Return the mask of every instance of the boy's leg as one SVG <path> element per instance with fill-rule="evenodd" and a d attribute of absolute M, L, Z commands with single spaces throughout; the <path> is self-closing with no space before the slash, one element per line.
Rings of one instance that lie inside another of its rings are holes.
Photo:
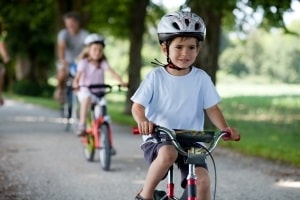
<path fill-rule="evenodd" d="M 210 184 L 210 179 L 209 175 L 208 170 L 202 167 L 197 167 L 196 166 L 195 171 L 197 178 L 197 182 L 196 180 L 197 186 L 197 200 L 209 200 L 211 199 Z"/>
<path fill-rule="evenodd" d="M 154 159 L 149 168 L 148 171 L 144 185 L 142 190 L 139 195 L 145 199 L 153 199 L 153 194 L 156 187 L 164 176 L 165 176 L 168 171 L 170 167 L 176 160 L 178 153 L 176 149 L 171 145 L 164 145 L 159 149 L 157 157 Z"/>

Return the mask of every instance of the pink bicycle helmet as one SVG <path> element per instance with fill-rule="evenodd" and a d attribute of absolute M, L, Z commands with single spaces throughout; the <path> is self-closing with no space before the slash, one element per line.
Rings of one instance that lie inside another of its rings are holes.
<path fill-rule="evenodd" d="M 178 36 L 183 36 L 194 37 L 198 39 L 199 41 L 203 41 L 205 40 L 206 32 L 206 27 L 204 22 L 203 19 L 196 14 L 191 12 L 181 11 L 178 11 L 170 13 L 162 17 L 158 25 L 157 30 L 158 38 L 160 43 L 165 42 L 163 41 L 168 41 Z"/>
<path fill-rule="evenodd" d="M 99 43 L 103 45 L 104 48 L 105 46 L 105 41 L 104 37 L 101 36 L 101 35 L 94 33 L 93 34 L 89 34 L 84 40 L 84 44 L 87 45 L 89 45 L 95 43 Z"/>

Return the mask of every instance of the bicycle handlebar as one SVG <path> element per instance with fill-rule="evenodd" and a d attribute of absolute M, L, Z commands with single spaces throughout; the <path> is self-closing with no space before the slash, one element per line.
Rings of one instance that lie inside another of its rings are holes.
<path fill-rule="evenodd" d="M 99 96 L 102 96 L 112 92 L 113 87 L 117 86 L 118 87 L 118 91 L 121 92 L 122 90 L 121 88 L 126 86 L 119 85 L 121 84 L 116 85 L 102 84 L 94 84 L 90 85 L 82 85 L 78 87 L 85 87 L 91 90 L 92 89 L 104 89 L 104 91 L 95 92 L 94 94 L 99 94 Z M 72 88 L 75 89 L 79 89 L 77 88 Z"/>
<path fill-rule="evenodd" d="M 158 136 L 159 136 L 160 132 L 162 132 L 168 135 L 172 143 L 179 153 L 185 156 L 188 156 L 188 152 L 183 148 L 180 145 L 178 140 L 182 140 L 189 141 L 192 143 L 199 143 L 203 142 L 209 144 L 209 146 L 204 148 L 207 152 L 206 153 L 208 154 L 212 152 L 216 147 L 218 143 L 221 138 L 230 138 L 230 132 L 226 131 L 222 131 L 215 135 L 215 133 L 211 131 L 201 131 L 189 130 L 169 129 L 165 127 L 159 126 L 155 126 L 153 135 L 154 134 Z M 140 134 L 137 127 L 136 127 L 134 128 L 133 129 L 133 134 Z M 240 138 L 238 138 L 238 139 L 234 141 L 240 141 Z"/>

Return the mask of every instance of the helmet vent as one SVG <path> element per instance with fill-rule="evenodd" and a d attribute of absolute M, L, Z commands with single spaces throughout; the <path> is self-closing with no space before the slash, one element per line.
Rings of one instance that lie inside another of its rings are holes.
<path fill-rule="evenodd" d="M 195 25 L 195 30 L 199 30 L 200 29 L 200 25 L 201 24 L 197 23 Z"/>
<path fill-rule="evenodd" d="M 175 22 L 172 23 L 172 24 L 175 29 L 180 30 L 180 29 L 179 25 Z"/>
<path fill-rule="evenodd" d="M 188 19 L 183 20 L 185 21 L 186 26 L 189 26 L 190 22 Z"/>

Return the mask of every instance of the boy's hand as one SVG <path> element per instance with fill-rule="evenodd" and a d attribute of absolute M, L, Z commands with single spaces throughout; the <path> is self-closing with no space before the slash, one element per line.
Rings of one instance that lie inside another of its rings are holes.
<path fill-rule="evenodd" d="M 138 127 L 140 134 L 145 135 L 153 134 L 154 128 L 154 124 L 152 122 L 145 120 L 146 121 L 142 121 L 138 123 Z"/>
<path fill-rule="evenodd" d="M 228 140 L 239 141 L 240 139 L 240 135 L 237 129 L 232 127 L 228 127 L 223 130 L 230 133 L 230 137 L 224 137 L 222 138 L 226 141 Z"/>

